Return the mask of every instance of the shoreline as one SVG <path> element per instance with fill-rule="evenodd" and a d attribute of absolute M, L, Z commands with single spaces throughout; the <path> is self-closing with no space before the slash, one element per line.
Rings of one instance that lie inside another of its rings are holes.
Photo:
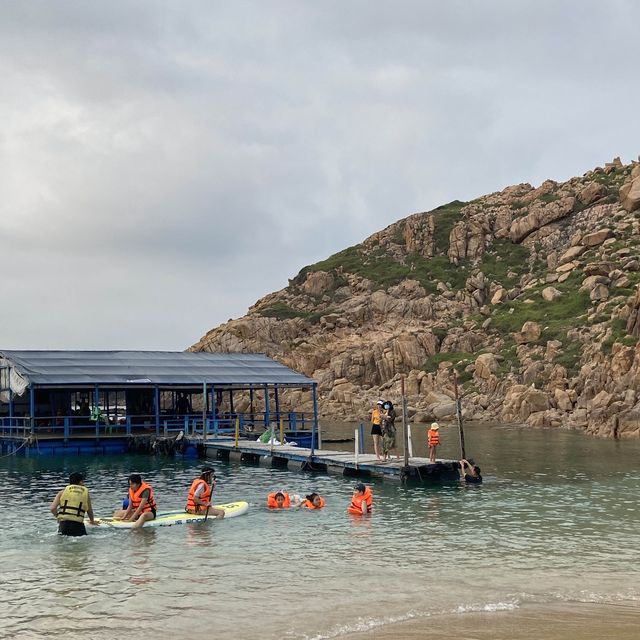
<path fill-rule="evenodd" d="M 525 604 L 515 609 L 494 611 L 477 611 L 420 616 L 404 621 L 386 624 L 366 631 L 350 632 L 338 637 L 345 640 L 360 640 L 366 638 L 375 638 L 379 640 L 396 640 L 400 638 L 411 640 L 427 639 L 432 640 L 449 640 L 452 636 L 464 640 L 576 640 L 607 640 L 613 636 L 618 640 L 635 640 L 638 636 L 640 625 L 640 603 L 601 604 L 573 602 L 571 603 Z M 338 636 L 316 636 L 317 638 Z"/>

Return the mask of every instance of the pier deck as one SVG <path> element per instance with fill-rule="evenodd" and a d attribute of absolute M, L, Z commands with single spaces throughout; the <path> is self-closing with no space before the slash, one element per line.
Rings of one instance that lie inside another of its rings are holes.
<path fill-rule="evenodd" d="M 373 454 L 355 454 L 355 452 L 320 449 L 312 451 L 306 448 L 288 445 L 274 445 L 241 439 L 236 446 L 235 440 L 226 438 L 210 438 L 205 441 L 206 457 L 211 459 L 234 460 L 260 465 L 306 471 L 323 472 L 355 477 L 379 478 L 397 481 L 435 482 L 459 479 L 459 464 L 457 460 L 447 460 L 441 459 L 432 464 L 427 458 L 415 457 L 409 458 L 409 465 L 405 467 L 403 458 L 382 462 Z"/>

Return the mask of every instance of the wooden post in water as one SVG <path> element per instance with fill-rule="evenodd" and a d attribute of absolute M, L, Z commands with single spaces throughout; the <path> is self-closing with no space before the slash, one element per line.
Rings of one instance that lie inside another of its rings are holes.
<path fill-rule="evenodd" d="M 355 462 L 356 468 L 358 468 L 359 460 L 360 446 L 360 438 L 359 429 L 355 429 L 354 433 L 355 447 L 354 446 Z"/>
<path fill-rule="evenodd" d="M 409 466 L 409 449 L 408 440 L 407 417 L 407 403 L 405 393 L 405 379 L 402 375 L 401 380 L 402 413 L 403 442 L 404 456 L 404 466 L 407 467 Z"/>
<path fill-rule="evenodd" d="M 466 459 L 465 446 L 463 426 L 461 405 L 461 401 L 459 396 L 458 387 L 458 381 L 457 370 L 454 369 L 454 392 L 457 418 L 458 422 L 461 454 L 461 459 Z"/>

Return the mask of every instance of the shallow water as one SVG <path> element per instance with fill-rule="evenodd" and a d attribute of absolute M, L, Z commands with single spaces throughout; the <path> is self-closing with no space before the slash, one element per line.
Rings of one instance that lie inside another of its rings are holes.
<path fill-rule="evenodd" d="M 47 506 L 72 470 L 86 471 L 96 514 L 108 515 L 126 493 L 126 476 L 136 470 L 154 486 L 160 509 L 182 508 L 190 482 L 200 465 L 199 461 L 136 456 L 0 459 L 0 491 L 6 514 L 0 522 L 0 605 L 2 638 L 117 638 L 129 633 L 166 634 L 173 638 L 193 638 L 196 633 L 237 638 L 331 638 L 369 630 L 397 629 L 396 622 L 479 612 L 498 626 L 504 612 L 543 607 L 599 605 L 634 612 L 640 605 L 640 519 L 638 509 L 640 443 L 593 440 L 576 433 L 493 427 L 466 428 L 467 448 L 482 466 L 486 484 L 478 488 L 453 485 L 405 488 L 390 482 L 374 482 L 374 515 L 358 519 L 345 514 L 354 480 L 215 462 L 219 479 L 216 503 L 247 499 L 251 505 L 248 515 L 225 521 L 137 531 L 92 529 L 88 537 L 77 539 L 59 537 Z M 300 494 L 316 489 L 328 499 L 323 511 L 268 512 L 263 505 L 267 492 L 283 487 Z M 443 427 L 439 457 L 458 457 L 456 431 Z M 354 426 L 332 425 L 330 435 L 351 433 Z M 425 453 L 420 430 L 413 435 L 417 454 Z"/>

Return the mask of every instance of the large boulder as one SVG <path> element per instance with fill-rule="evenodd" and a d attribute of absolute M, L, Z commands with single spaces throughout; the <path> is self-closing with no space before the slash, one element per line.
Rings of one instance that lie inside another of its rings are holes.
<path fill-rule="evenodd" d="M 542 298 L 546 301 L 553 301 L 557 299 L 562 296 L 562 292 L 552 286 L 544 288 L 541 293 Z"/>
<path fill-rule="evenodd" d="M 302 286 L 303 290 L 310 295 L 319 296 L 323 294 L 334 286 L 335 279 L 333 275 L 324 271 L 316 271 L 314 272 L 309 272 Z"/>
<path fill-rule="evenodd" d="M 582 237 L 581 242 L 582 246 L 589 247 L 596 246 L 602 243 L 613 235 L 611 230 L 607 228 L 590 233 L 586 234 Z"/>
<path fill-rule="evenodd" d="M 631 175 L 631 179 L 620 187 L 619 194 L 621 205 L 627 212 L 632 212 L 640 208 L 640 165 L 636 165 L 632 171 Z"/>
<path fill-rule="evenodd" d="M 513 385 L 507 393 L 503 404 L 502 415 L 503 419 L 510 421 L 516 420 L 522 422 L 526 421 L 531 414 L 541 411 L 545 411 L 550 408 L 549 399 L 546 393 L 540 390 L 524 385 Z"/>
<path fill-rule="evenodd" d="M 535 342 L 540 338 L 541 332 L 541 326 L 536 322 L 532 321 L 528 321 L 523 324 L 521 331 L 513 333 L 514 341 L 518 344 L 526 344 Z"/>
<path fill-rule="evenodd" d="M 475 362 L 475 368 L 474 375 L 479 378 L 484 379 L 489 379 L 491 375 L 499 370 L 499 364 L 494 353 L 486 353 L 478 356 Z"/>
<path fill-rule="evenodd" d="M 540 201 L 534 202 L 531 206 L 528 214 L 513 221 L 510 228 L 510 237 L 513 242 L 519 243 L 533 232 L 550 223 L 564 218 L 572 212 L 575 204 L 575 197 L 565 197 L 547 204 Z"/>
<path fill-rule="evenodd" d="M 584 205 L 589 205 L 607 195 L 607 188 L 602 184 L 598 182 L 591 182 L 578 192 L 578 200 Z"/>

